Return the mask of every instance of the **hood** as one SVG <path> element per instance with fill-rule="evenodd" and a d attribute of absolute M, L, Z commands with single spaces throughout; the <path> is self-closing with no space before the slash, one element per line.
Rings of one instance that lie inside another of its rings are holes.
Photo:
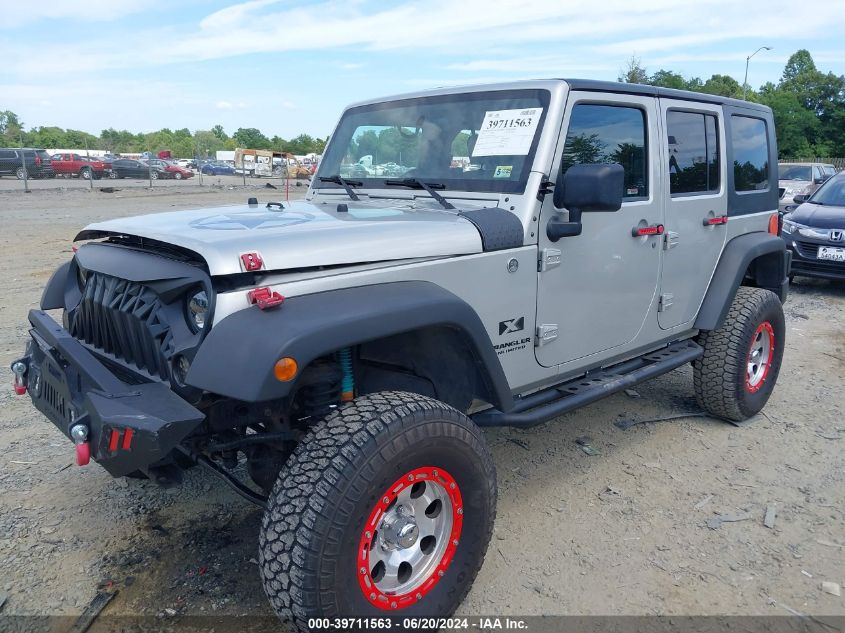
<path fill-rule="evenodd" d="M 453 211 L 419 207 L 419 203 L 392 200 L 397 206 L 380 206 L 375 202 L 348 203 L 348 212 L 337 212 L 337 202 L 314 204 L 303 201 L 284 203 L 284 209 L 254 205 L 231 206 L 128 217 L 92 224 L 77 235 L 76 240 L 93 239 L 116 234 L 147 238 L 182 247 L 203 256 L 211 275 L 226 275 L 242 272 L 240 254 L 257 252 L 263 260 L 266 271 L 479 253 L 482 249 L 481 238 L 474 225 Z"/>
<path fill-rule="evenodd" d="M 815 184 L 811 181 L 805 180 L 794 180 L 790 179 L 788 180 L 779 180 L 778 183 L 779 188 L 786 188 L 792 190 L 802 189 Z"/>
<path fill-rule="evenodd" d="M 815 228 L 828 229 L 845 229 L 845 207 L 839 206 L 834 206 L 820 205 L 809 202 L 800 205 L 792 212 L 786 216 L 788 220 L 807 226 Z"/>

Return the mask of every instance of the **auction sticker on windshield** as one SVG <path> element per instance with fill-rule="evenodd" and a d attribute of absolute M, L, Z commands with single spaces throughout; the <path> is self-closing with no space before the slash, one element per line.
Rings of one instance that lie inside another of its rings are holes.
<path fill-rule="evenodd" d="M 529 108 L 491 111 L 486 112 L 472 153 L 472 157 L 493 156 L 523 156 L 528 154 L 542 113 L 543 108 Z"/>

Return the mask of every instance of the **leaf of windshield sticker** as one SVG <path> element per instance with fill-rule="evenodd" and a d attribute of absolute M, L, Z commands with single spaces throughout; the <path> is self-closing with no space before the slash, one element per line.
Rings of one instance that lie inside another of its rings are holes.
<path fill-rule="evenodd" d="M 530 108 L 524 109 L 486 111 L 472 154 L 473 157 L 494 156 L 524 156 L 528 154 L 542 113 L 543 108 Z"/>

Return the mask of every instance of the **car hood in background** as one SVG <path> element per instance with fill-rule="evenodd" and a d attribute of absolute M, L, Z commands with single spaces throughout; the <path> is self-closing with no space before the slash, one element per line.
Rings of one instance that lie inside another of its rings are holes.
<path fill-rule="evenodd" d="M 779 180 L 778 183 L 779 188 L 783 188 L 792 190 L 801 189 L 805 188 L 814 184 L 812 181 L 798 180 Z"/>
<path fill-rule="evenodd" d="M 789 220 L 810 227 L 826 229 L 845 229 L 845 207 L 841 206 L 835 206 L 819 205 L 809 202 L 800 205 L 792 212 L 785 217 Z"/>
<path fill-rule="evenodd" d="M 77 235 L 76 240 L 95 239 L 111 235 L 126 235 L 151 239 L 185 248 L 204 257 L 211 275 L 225 275 L 243 272 L 240 255 L 258 252 L 266 270 L 281 270 L 477 253 L 482 251 L 481 238 L 474 225 L 454 212 L 418 206 L 420 202 L 391 200 L 398 206 L 379 206 L 373 202 L 349 203 L 347 212 L 339 211 L 337 202 L 314 204 L 302 201 L 284 203 L 284 209 L 244 205 L 136 216 L 92 224 Z"/>

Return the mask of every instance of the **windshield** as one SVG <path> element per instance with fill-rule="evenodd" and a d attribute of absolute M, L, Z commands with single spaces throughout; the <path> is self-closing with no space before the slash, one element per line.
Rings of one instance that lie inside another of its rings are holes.
<path fill-rule="evenodd" d="M 811 166 L 797 165 L 779 165 L 778 170 L 778 176 L 779 180 L 812 181 Z"/>
<path fill-rule="evenodd" d="M 512 193 L 524 191 L 550 98 L 547 90 L 514 90 L 455 94 L 374 104 L 352 108 L 345 112 L 320 164 L 318 177 L 340 176 L 370 188 L 382 188 L 391 185 L 385 180 L 414 178 L 430 184 L 437 183 L 446 189 Z M 340 186 L 323 182 L 319 186 Z"/>
<path fill-rule="evenodd" d="M 811 202 L 828 206 L 840 206 L 845 207 L 845 176 L 838 176 L 830 179 L 818 189 L 810 199 Z"/>

